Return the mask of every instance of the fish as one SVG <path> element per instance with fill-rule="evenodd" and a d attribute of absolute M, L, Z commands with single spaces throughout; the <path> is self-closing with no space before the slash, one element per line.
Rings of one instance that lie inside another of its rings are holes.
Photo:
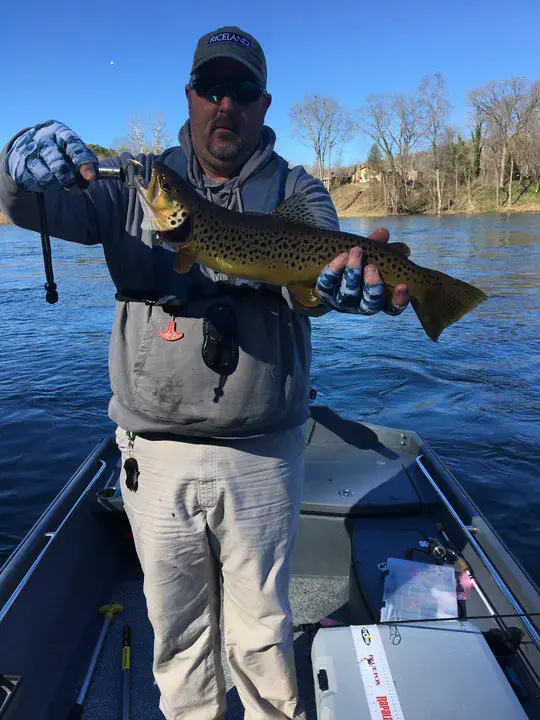
<path fill-rule="evenodd" d="M 444 273 L 417 265 L 409 259 L 411 252 L 407 244 L 399 242 L 380 243 L 352 233 L 321 229 L 305 194 L 300 191 L 283 201 L 273 213 L 239 212 L 224 208 L 208 201 L 166 164 L 156 161 L 153 165 L 150 181 L 146 182 L 141 176 L 136 176 L 135 185 L 143 210 L 142 228 L 156 232 L 159 239 L 175 250 L 174 268 L 179 273 L 187 273 L 196 262 L 217 272 L 251 281 L 286 287 L 295 303 L 303 309 L 316 308 L 321 302 L 316 286 L 317 278 L 326 265 L 340 254 L 358 246 L 363 250 L 363 263 L 377 265 L 385 286 L 386 301 L 390 306 L 392 290 L 399 284 L 406 284 L 409 289 L 411 304 L 427 336 L 436 343 L 442 331 L 489 298 L 481 289 Z"/>

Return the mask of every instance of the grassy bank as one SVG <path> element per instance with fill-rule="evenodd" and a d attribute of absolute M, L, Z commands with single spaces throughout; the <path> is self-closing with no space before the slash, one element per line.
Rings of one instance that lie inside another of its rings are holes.
<path fill-rule="evenodd" d="M 510 207 L 506 205 L 497 207 L 495 188 L 479 184 L 471 187 L 471 203 L 466 188 L 460 189 L 455 202 L 451 208 L 445 208 L 441 214 L 473 214 L 515 212 L 540 212 L 540 194 L 531 189 L 518 198 L 517 186 L 513 198 L 514 202 Z M 331 193 L 339 218 L 356 217 L 378 217 L 388 215 L 381 198 L 381 188 L 379 184 L 345 185 L 334 189 Z M 427 208 L 417 214 L 437 214 Z"/>

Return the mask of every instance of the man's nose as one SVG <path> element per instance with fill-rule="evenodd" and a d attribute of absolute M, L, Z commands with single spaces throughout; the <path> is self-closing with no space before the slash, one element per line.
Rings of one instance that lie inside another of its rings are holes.
<path fill-rule="evenodd" d="M 235 110 L 236 104 L 234 99 L 227 95 L 226 95 L 220 100 L 219 107 L 220 111 L 227 113 L 231 113 Z"/>

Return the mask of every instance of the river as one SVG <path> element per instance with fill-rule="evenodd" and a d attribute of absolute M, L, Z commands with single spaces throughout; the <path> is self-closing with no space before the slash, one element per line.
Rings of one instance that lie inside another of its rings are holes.
<path fill-rule="evenodd" d="M 370 319 L 333 314 L 313 322 L 312 382 L 319 392 L 318 399 L 347 417 L 418 431 L 440 455 L 535 580 L 540 583 L 540 299 L 540 213 L 503 215 L 385 218 L 376 222 L 390 228 L 393 238 L 410 244 L 414 261 L 476 284 L 490 295 L 490 299 L 444 333 L 436 345 L 426 337 L 412 309 L 397 319 L 381 314 Z M 53 240 L 53 253 L 60 300 L 54 307 L 45 304 L 39 235 L 9 226 L 0 226 L 0 553 L 0 565 L 99 439 L 114 429 L 107 417 L 109 390 L 107 363 L 108 341 L 113 315 L 114 291 L 100 250 Z M 375 227 L 373 220 L 343 219 L 341 228 L 363 234 Z"/>

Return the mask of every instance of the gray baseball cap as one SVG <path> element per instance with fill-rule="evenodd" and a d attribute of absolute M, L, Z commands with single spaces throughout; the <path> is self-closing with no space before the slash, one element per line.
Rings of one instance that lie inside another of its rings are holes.
<path fill-rule="evenodd" d="M 267 76 L 267 69 L 265 56 L 261 46 L 253 36 L 235 26 L 226 26 L 206 34 L 199 39 L 194 54 L 191 75 L 195 75 L 202 65 L 216 58 L 230 58 L 244 65 L 254 76 L 266 90 Z"/>

